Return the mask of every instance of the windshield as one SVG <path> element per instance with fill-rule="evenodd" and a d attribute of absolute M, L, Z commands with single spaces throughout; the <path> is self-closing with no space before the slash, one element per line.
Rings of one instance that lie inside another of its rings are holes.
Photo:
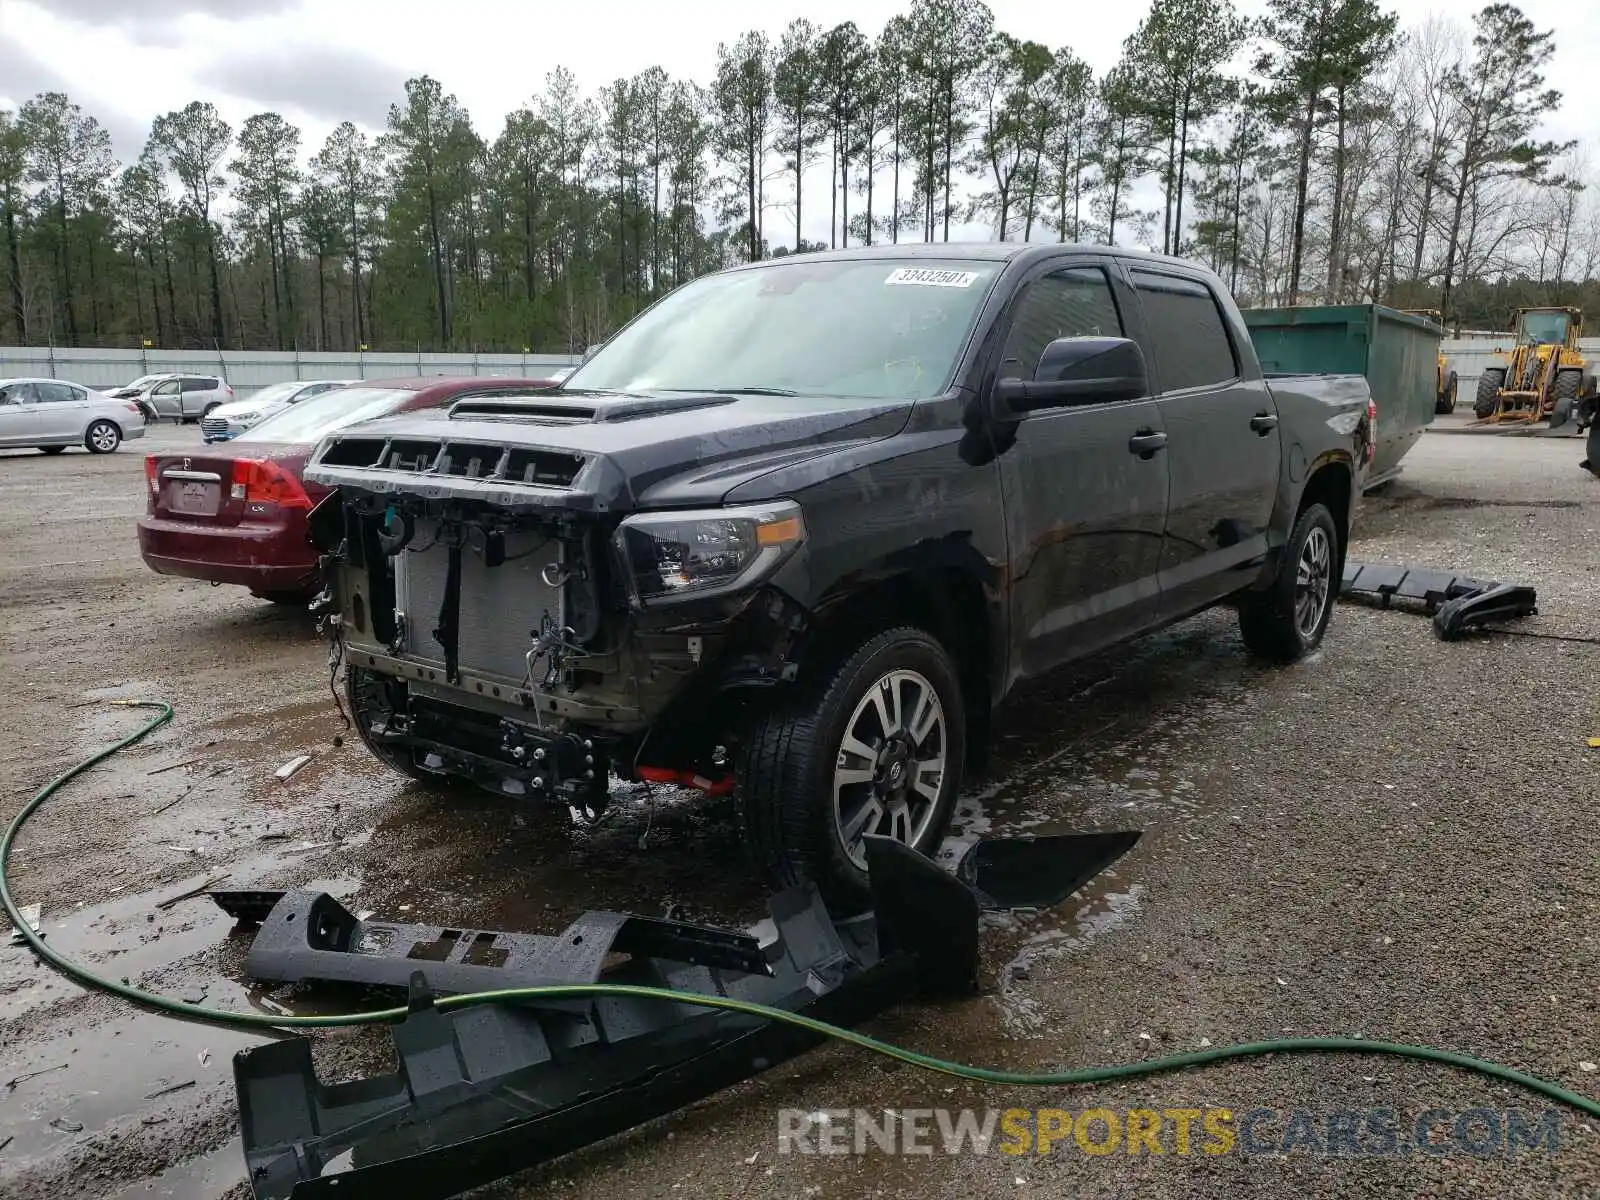
<path fill-rule="evenodd" d="M 239 436 L 233 441 L 315 442 L 330 433 L 357 422 L 391 414 L 416 395 L 414 390 L 354 387 L 333 391 L 309 398 L 270 416 Z"/>
<path fill-rule="evenodd" d="M 307 385 L 300 381 L 289 381 L 269 385 L 258 390 L 244 398 L 244 402 L 253 405 L 265 405 L 285 401 Z"/>
<path fill-rule="evenodd" d="M 1531 344 L 1564 344 L 1571 315 L 1563 312 L 1531 312 L 1523 314 L 1523 326 L 1526 338 Z"/>
<path fill-rule="evenodd" d="M 761 267 L 703 277 L 674 292 L 636 319 L 563 382 L 563 388 L 614 391 L 769 391 L 806 396 L 906 400 L 929 398 L 946 390 L 984 298 L 1003 264 L 984 261 L 919 261 L 914 267 L 899 260 L 807 261 L 802 257 Z"/>

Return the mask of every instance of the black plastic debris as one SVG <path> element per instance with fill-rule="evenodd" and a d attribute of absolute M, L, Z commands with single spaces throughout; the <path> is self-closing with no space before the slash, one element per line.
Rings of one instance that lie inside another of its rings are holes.
<path fill-rule="evenodd" d="M 1395 599 L 1421 605 L 1432 616 L 1436 635 L 1443 641 L 1457 640 L 1472 628 L 1526 617 L 1537 613 L 1537 592 L 1532 586 L 1482 580 L 1446 571 L 1385 564 L 1345 563 L 1340 596 L 1389 608 Z"/>
<path fill-rule="evenodd" d="M 608 912 L 587 912 L 558 936 L 528 935 L 361 921 L 324 893 L 215 893 L 219 905 L 239 919 L 261 925 L 245 967 L 251 977 L 273 983 L 326 981 L 408 989 L 409 1013 L 391 1030 L 397 1071 L 331 1086 L 316 1079 L 309 1040 L 294 1037 L 242 1051 L 233 1060 L 243 1145 L 256 1200 L 449 1197 L 595 1142 L 704 1098 L 816 1046 L 823 1036 L 784 1022 L 650 996 L 538 998 L 439 1010 L 437 996 L 516 987 L 606 982 L 736 998 L 850 1027 L 918 993 L 960 995 L 977 987 L 980 910 L 1052 906 L 1128 852 L 1140 835 L 1121 832 L 979 842 L 952 873 L 890 838 L 866 838 L 874 907 L 857 917 L 832 918 L 811 885 L 775 894 L 768 905 L 777 936 L 764 942 L 747 933 Z M 346 1169 L 323 1175 L 336 1160 Z"/>

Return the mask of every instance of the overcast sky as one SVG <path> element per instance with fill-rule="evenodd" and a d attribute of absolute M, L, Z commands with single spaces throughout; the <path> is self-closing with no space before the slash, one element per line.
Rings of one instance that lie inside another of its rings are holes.
<path fill-rule="evenodd" d="M 274 109 L 304 127 L 309 154 L 341 118 L 378 130 L 408 75 L 430 73 L 463 102 L 484 137 L 496 137 L 505 113 L 527 102 L 557 65 L 571 68 L 587 92 L 658 63 L 673 76 L 710 81 L 718 42 L 759 27 L 775 40 L 789 20 L 804 15 L 824 28 L 850 18 L 870 37 L 910 0 L 762 0 L 758 4 L 722 0 L 600 0 L 555 4 L 521 0 L 66 0 L 0 0 L 0 106 L 16 106 L 41 90 L 63 90 L 106 125 L 124 162 L 138 155 L 153 117 L 197 99 L 210 100 L 234 126 L 256 110 Z M 1114 64 L 1123 41 L 1148 8 L 1148 0 L 1115 4 L 988 0 L 999 28 L 1054 48 L 1067 44 L 1100 71 Z M 1600 163 L 1600 108 L 1585 100 L 1586 74 L 1600 62 L 1600 21 L 1581 14 L 1594 0 L 1523 0 L 1522 7 L 1540 29 L 1559 28 L 1558 49 L 1547 79 L 1568 98 L 1546 135 L 1581 139 Z M 807 238 L 828 240 L 827 169 L 825 164 L 807 181 Z M 1438 0 L 1388 0 L 1406 27 L 1437 11 L 1451 11 L 1466 21 L 1477 6 Z M 772 243 L 793 242 L 792 216 L 769 212 L 766 230 Z M 1262 12 L 1264 0 L 1238 0 L 1242 12 Z"/>

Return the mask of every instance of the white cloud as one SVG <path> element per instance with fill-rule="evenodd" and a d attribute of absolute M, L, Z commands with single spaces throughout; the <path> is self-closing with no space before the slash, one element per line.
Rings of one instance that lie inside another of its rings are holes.
<path fill-rule="evenodd" d="M 758 27 L 775 40 L 789 20 L 803 15 L 823 27 L 850 19 L 873 37 L 887 18 L 906 9 L 910 0 L 769 0 L 759 5 L 722 0 L 685 0 L 659 5 L 640 0 L 590 0 L 585 4 L 532 4 L 524 0 L 206 0 L 0 0 L 0 42 L 24 68 L 0 72 L 0 101 L 18 103 L 51 78 L 112 129 L 120 156 L 132 158 L 152 117 L 198 98 L 211 100 L 234 126 L 259 107 L 274 106 L 303 125 L 308 149 L 315 149 L 341 116 L 375 127 L 406 76 L 427 71 L 458 96 L 485 137 L 494 137 L 506 112 L 530 100 L 556 66 L 570 67 L 587 92 L 658 63 L 672 75 L 710 80 L 718 44 Z M 998 25 L 1020 37 L 1071 48 L 1100 71 L 1114 64 L 1125 38 L 1149 6 L 1146 0 L 1123 5 L 1042 4 L 1027 0 L 989 0 Z M 1546 131 L 1551 138 L 1577 138 L 1600 150 L 1600 111 L 1584 102 L 1588 65 L 1600 59 L 1600 22 L 1580 20 L 1564 0 L 1524 0 L 1523 9 L 1540 28 L 1560 27 L 1561 35 L 1548 78 L 1568 99 Z M 827 241 L 826 165 L 807 174 L 806 237 Z M 1390 0 L 1404 27 L 1421 22 L 1434 7 L 1430 0 Z M 792 222 L 776 211 L 768 216 L 768 234 L 775 242 L 793 238 Z M 1261 13 L 1265 0 L 1239 0 L 1243 12 Z M 982 227 L 963 227 L 963 236 L 988 236 Z M 1448 10 L 1465 22 L 1471 11 L 1465 5 Z M 1152 204 L 1147 183 L 1139 203 Z"/>

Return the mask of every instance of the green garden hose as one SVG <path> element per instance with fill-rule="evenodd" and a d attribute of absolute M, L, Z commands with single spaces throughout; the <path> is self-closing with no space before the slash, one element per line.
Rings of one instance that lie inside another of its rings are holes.
<path fill-rule="evenodd" d="M 476 1004 L 547 998 L 633 996 L 738 1012 L 786 1023 L 933 1072 L 981 1083 L 1031 1087 L 1091 1084 L 1164 1073 L 1221 1061 L 1272 1054 L 1331 1053 L 1382 1055 L 1443 1064 L 1517 1085 L 1594 1118 L 1600 1118 L 1600 1102 L 1550 1082 L 1489 1061 L 1430 1047 L 1352 1038 L 1287 1038 L 1217 1047 L 1124 1065 L 1039 1073 L 998 1070 L 945 1061 L 793 1012 L 725 997 L 642 986 L 603 984 L 580 984 L 506 989 L 445 997 L 435 1001 L 437 1009 L 450 1010 Z M 248 1029 L 333 1028 L 402 1021 L 409 1012 L 404 1006 L 352 1014 L 311 1016 L 241 1013 L 206 1007 L 147 991 L 99 975 L 50 948 L 21 915 L 10 892 L 7 867 L 12 847 L 28 818 L 67 782 L 143 738 L 172 718 L 173 708 L 162 701 L 110 701 L 128 707 L 159 709 L 159 714 L 129 736 L 76 764 L 41 788 L 13 819 L 0 840 L 0 901 L 10 919 L 38 956 L 55 969 L 85 987 L 121 997 L 143 1008 L 187 1020 Z"/>

